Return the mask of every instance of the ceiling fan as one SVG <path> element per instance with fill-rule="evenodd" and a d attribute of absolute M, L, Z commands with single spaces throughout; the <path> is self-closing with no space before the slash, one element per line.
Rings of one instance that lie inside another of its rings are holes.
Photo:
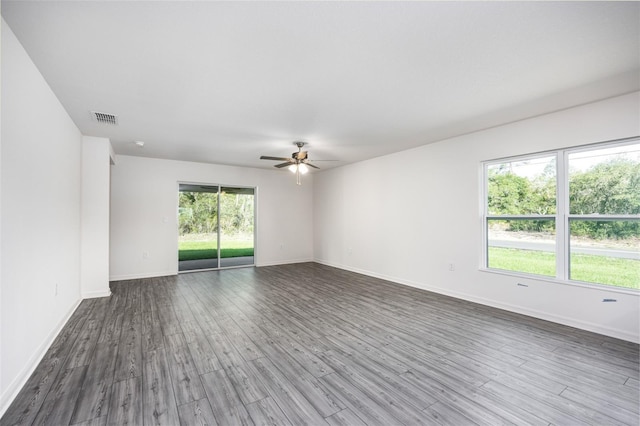
<path fill-rule="evenodd" d="M 292 153 L 291 157 L 283 157 L 261 156 L 260 160 L 267 160 L 284 161 L 283 163 L 277 164 L 273 167 L 280 168 L 287 167 L 292 172 L 296 174 L 296 181 L 297 185 L 301 185 L 301 175 L 308 172 L 310 167 L 317 169 L 319 168 L 310 162 L 307 151 L 302 151 L 302 148 L 307 142 L 297 141 L 292 143 L 298 147 L 298 152 Z M 330 159 L 325 161 L 331 161 Z"/>

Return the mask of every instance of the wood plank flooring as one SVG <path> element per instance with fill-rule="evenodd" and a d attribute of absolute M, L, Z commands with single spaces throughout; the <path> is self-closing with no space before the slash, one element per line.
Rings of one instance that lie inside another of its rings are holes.
<path fill-rule="evenodd" d="M 269 267 L 236 269 L 112 283 L 112 297 L 83 301 L 2 419 L 0 425 L 347 425 L 408 425 L 429 424 L 474 425 L 529 424 L 536 425 L 639 425 L 639 345 L 312 263 Z"/>

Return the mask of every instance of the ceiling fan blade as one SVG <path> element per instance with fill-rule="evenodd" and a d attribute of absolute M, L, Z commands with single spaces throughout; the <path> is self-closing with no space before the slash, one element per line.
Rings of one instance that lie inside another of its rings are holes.
<path fill-rule="evenodd" d="M 265 156 L 261 156 L 260 159 L 263 160 L 269 160 L 284 161 L 288 161 L 291 159 L 284 157 L 279 157 Z"/>
<path fill-rule="evenodd" d="M 310 167 L 317 169 L 321 169 L 319 167 L 314 165 L 309 162 L 304 161 L 306 162 L 303 163 Z"/>
<path fill-rule="evenodd" d="M 278 164 L 273 167 L 280 168 L 286 167 L 288 166 L 295 163 L 290 162 L 286 162 L 284 163 Z"/>

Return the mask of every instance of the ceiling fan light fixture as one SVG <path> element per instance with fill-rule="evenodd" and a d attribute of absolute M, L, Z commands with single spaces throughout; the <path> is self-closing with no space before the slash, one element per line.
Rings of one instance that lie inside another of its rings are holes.
<path fill-rule="evenodd" d="M 301 175 L 307 174 L 310 170 L 310 168 L 319 169 L 321 168 L 312 163 L 309 159 L 307 151 L 302 151 L 302 148 L 308 143 L 300 141 L 294 141 L 294 145 L 298 148 L 298 152 L 292 153 L 291 157 L 260 156 L 260 160 L 270 160 L 282 162 L 273 166 L 279 169 L 287 168 L 290 171 L 296 175 L 296 184 L 301 186 Z M 321 161 L 336 161 L 334 160 L 318 160 Z"/>

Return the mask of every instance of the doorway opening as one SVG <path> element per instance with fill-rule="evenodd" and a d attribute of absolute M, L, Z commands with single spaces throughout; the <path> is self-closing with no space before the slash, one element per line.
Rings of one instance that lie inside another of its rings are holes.
<path fill-rule="evenodd" d="M 179 272 L 196 271 L 254 265 L 255 243 L 255 188 L 251 188 L 215 185 L 181 184 L 179 185 L 178 210 L 178 254 Z"/>

